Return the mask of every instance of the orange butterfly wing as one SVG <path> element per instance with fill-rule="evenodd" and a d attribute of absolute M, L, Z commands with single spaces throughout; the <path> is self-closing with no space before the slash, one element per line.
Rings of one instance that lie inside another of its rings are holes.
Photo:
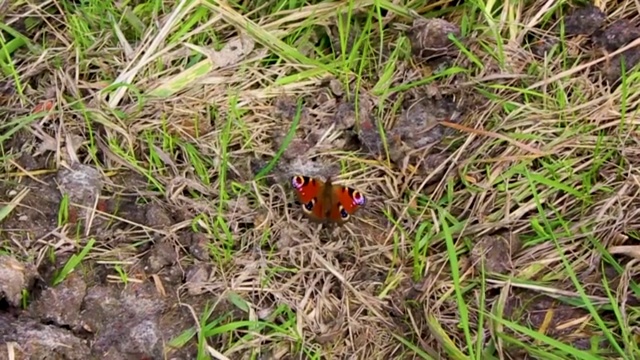
<path fill-rule="evenodd" d="M 332 198 L 333 198 L 331 210 L 329 215 L 329 219 L 340 224 L 346 223 L 349 219 L 358 209 L 366 204 L 366 199 L 364 195 L 357 190 L 347 187 L 338 185 L 334 185 L 332 189 Z"/>
<path fill-rule="evenodd" d="M 340 224 L 340 225 L 349 220 L 350 216 L 366 203 L 366 199 L 364 195 L 358 191 L 348 187 L 337 185 L 332 185 L 330 181 L 325 182 L 306 176 L 297 175 L 292 177 L 291 183 L 295 190 L 298 199 L 301 203 L 303 212 L 312 220 L 321 222 L 328 220 Z"/>
<path fill-rule="evenodd" d="M 307 176 L 296 175 L 291 178 L 291 183 L 295 190 L 298 199 L 301 204 L 303 212 L 313 220 L 318 221 L 323 221 L 326 217 L 324 209 L 328 204 L 323 204 L 322 195 L 324 188 L 324 182 Z"/>

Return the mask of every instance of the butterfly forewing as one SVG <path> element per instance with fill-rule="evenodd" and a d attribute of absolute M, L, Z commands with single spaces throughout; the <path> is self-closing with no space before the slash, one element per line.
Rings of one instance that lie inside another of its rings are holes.
<path fill-rule="evenodd" d="M 317 198 L 317 195 L 323 186 L 323 182 L 317 180 L 306 176 L 294 176 L 291 181 L 296 193 L 298 199 L 303 205 L 309 203 L 312 199 Z"/>
<path fill-rule="evenodd" d="M 323 209 L 324 207 L 320 196 L 324 188 L 324 182 L 307 176 L 300 176 L 299 175 L 292 177 L 291 182 L 295 190 L 298 200 L 301 204 L 302 209 L 305 214 L 306 215 L 313 220 L 318 221 L 322 221 L 325 217 L 323 214 Z"/>

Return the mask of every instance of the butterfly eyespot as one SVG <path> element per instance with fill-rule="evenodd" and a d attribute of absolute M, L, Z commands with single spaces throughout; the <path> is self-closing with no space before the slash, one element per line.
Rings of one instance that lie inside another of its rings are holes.
<path fill-rule="evenodd" d="M 358 205 L 363 205 L 366 201 L 365 197 L 359 192 L 356 190 L 354 190 L 352 195 L 353 199 L 353 202 Z"/>
<path fill-rule="evenodd" d="M 303 177 L 299 176 L 294 176 L 291 181 L 292 184 L 294 188 L 298 189 L 304 185 L 304 181 Z"/>
<path fill-rule="evenodd" d="M 347 219 L 349 218 L 349 214 L 347 213 L 345 209 L 342 208 L 340 212 L 341 217 L 346 220 Z"/>
<path fill-rule="evenodd" d="M 315 204 L 316 200 L 314 199 L 312 199 L 312 200 L 308 202 L 303 205 L 303 210 L 308 213 L 311 212 Z"/>

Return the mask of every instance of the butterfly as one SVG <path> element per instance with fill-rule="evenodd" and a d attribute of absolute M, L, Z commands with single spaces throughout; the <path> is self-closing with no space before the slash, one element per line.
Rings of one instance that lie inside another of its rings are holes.
<path fill-rule="evenodd" d="M 364 195 L 355 189 L 339 185 L 333 185 L 330 177 L 324 182 L 318 179 L 300 175 L 296 175 L 291 178 L 291 183 L 296 192 L 297 198 L 302 204 L 302 210 L 312 221 L 336 223 L 340 225 L 344 224 L 360 207 L 365 205 L 366 199 Z"/>

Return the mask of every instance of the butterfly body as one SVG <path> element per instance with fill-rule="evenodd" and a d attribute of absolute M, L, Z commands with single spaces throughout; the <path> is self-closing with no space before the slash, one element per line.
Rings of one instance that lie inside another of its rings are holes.
<path fill-rule="evenodd" d="M 302 205 L 303 212 L 312 220 L 318 222 L 332 222 L 341 225 L 349 220 L 350 216 L 366 203 L 366 199 L 364 195 L 357 190 L 347 187 L 333 184 L 330 177 L 324 182 L 320 180 L 306 176 L 297 175 L 292 177 L 291 183 L 295 190 L 298 199 Z"/>

